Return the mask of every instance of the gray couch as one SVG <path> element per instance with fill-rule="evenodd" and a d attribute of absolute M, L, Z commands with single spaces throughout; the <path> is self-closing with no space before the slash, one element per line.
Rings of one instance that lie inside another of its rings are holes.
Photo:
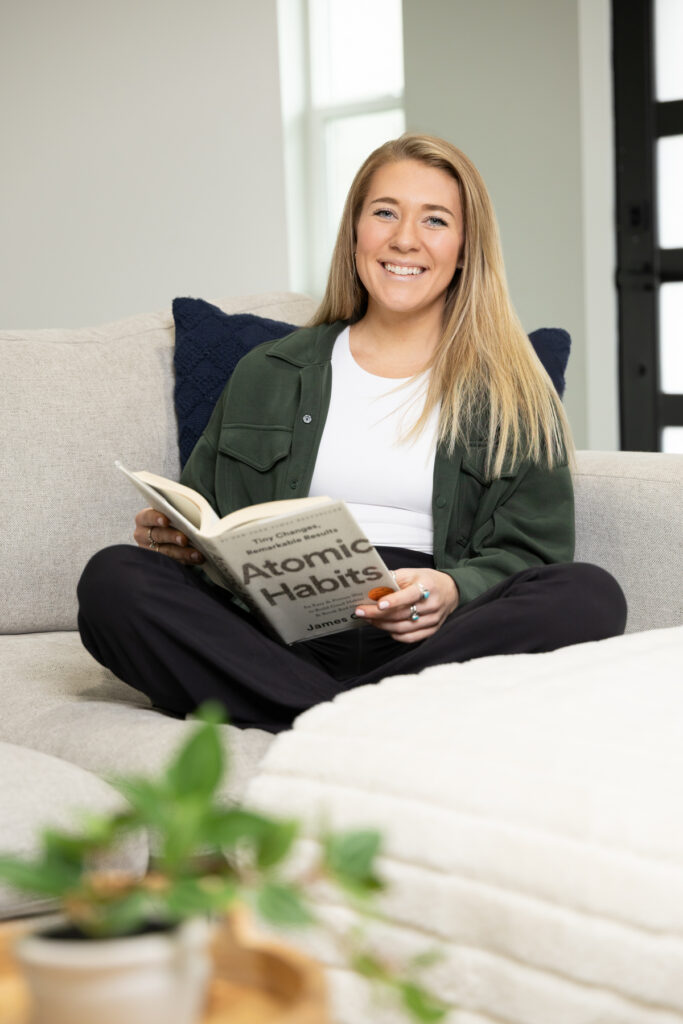
<path fill-rule="evenodd" d="M 138 497 L 113 464 L 117 457 L 133 469 L 147 468 L 171 477 L 179 471 L 173 403 L 173 322 L 170 312 L 137 316 L 92 330 L 47 330 L 0 332 L 4 388 L 0 419 L 3 456 L 0 465 L 0 517 L 3 551 L 0 567 L 0 698 L 0 847 L 28 851 L 37 822 L 67 820 L 72 805 L 100 807 L 116 798 L 104 779 L 114 774 L 157 770 L 185 735 L 189 724 L 152 712 L 145 699 L 97 665 L 81 647 L 75 627 L 75 584 L 88 557 L 106 544 L 130 541 Z M 666 636 L 683 621 L 681 514 L 683 506 L 683 457 L 635 453 L 579 452 L 575 478 L 577 509 L 577 558 L 601 564 L 620 580 L 629 601 L 628 633 L 663 629 Z M 298 763 L 322 714 L 344 716 L 344 709 L 366 698 L 358 692 L 304 715 L 293 731 L 276 739 L 260 731 L 224 728 L 233 768 L 225 787 L 225 799 L 240 799 L 249 783 L 251 796 L 265 805 L 287 803 L 286 779 L 295 776 Z M 218 303 L 228 312 L 252 312 L 300 324 L 311 314 L 311 301 L 299 295 L 271 294 Z M 7 893 L 0 900 L 0 916 L 34 908 Z M 328 766 L 323 745 L 313 767 L 308 760 L 306 772 L 324 779 Z M 268 796 L 268 778 L 279 777 L 276 797 Z M 413 755 L 426 754 L 429 739 L 421 739 Z M 138 850 L 128 852 L 133 862 L 145 855 Z M 504 667 L 526 664 L 509 658 Z M 403 745 L 396 758 L 405 760 Z"/>

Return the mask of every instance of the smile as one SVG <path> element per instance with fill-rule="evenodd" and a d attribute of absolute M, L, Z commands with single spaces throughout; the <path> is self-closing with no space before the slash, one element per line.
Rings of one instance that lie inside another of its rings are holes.
<path fill-rule="evenodd" d="M 395 275 L 404 277 L 409 276 L 418 276 L 425 272 L 426 268 L 418 266 L 402 266 L 386 262 L 382 262 L 381 264 L 385 270 Z"/>

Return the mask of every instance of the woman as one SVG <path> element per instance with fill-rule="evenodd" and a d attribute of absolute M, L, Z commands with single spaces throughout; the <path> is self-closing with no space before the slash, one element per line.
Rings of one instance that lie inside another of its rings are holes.
<path fill-rule="evenodd" d="M 208 697 L 222 700 L 235 724 L 277 731 L 288 727 L 299 712 L 346 689 L 437 664 L 493 654 L 543 651 L 623 632 L 627 609 L 617 582 L 596 566 L 572 563 L 574 535 L 570 432 L 562 405 L 510 306 L 493 207 L 480 175 L 463 153 L 443 140 L 410 133 L 377 149 L 359 170 L 346 201 L 324 300 L 310 325 L 283 339 L 260 346 L 240 361 L 183 473 L 182 481 L 202 492 L 221 515 L 260 501 L 320 493 L 345 499 L 395 575 L 401 589 L 378 603 L 357 607 L 361 628 L 287 648 L 264 634 L 258 622 L 193 568 L 203 557 L 157 512 L 147 508 L 136 516 L 135 547 L 121 546 L 100 552 L 87 566 L 79 587 L 81 636 L 90 653 L 163 709 L 182 715 Z"/>

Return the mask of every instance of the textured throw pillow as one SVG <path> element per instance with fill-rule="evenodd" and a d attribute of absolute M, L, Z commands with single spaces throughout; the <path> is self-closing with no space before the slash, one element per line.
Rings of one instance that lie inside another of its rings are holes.
<path fill-rule="evenodd" d="M 178 423 L 178 437 L 181 468 L 184 465 L 207 423 L 215 405 L 240 358 L 260 343 L 281 338 L 298 328 L 293 325 L 250 314 L 227 315 L 218 307 L 200 299 L 188 298 L 176 298 L 173 302 L 173 313 L 175 324 L 175 350 L 174 355 L 175 377 L 175 406 Z"/>
<path fill-rule="evenodd" d="M 258 344 L 283 337 L 298 328 L 294 325 L 250 314 L 227 315 L 218 307 L 200 299 L 178 297 L 172 302 L 175 325 L 175 403 L 178 425 L 180 460 L 183 467 L 207 423 L 214 406 L 239 359 Z M 569 355 L 571 341 L 567 331 L 553 328 L 541 328 L 530 335 L 531 343 L 561 397 L 565 387 L 564 373 Z"/>
<path fill-rule="evenodd" d="M 560 397 L 563 397 L 565 389 L 565 373 L 570 353 L 571 343 L 571 337 L 567 331 L 557 328 L 540 328 L 530 333 L 529 338 L 539 359 L 552 381 Z"/>

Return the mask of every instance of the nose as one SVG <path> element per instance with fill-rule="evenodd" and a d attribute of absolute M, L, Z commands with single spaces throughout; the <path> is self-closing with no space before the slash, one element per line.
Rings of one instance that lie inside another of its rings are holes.
<path fill-rule="evenodd" d="M 391 243 L 397 250 L 402 252 L 413 251 L 419 248 L 420 244 L 416 227 L 411 218 L 402 218 L 396 225 L 396 229 Z"/>

